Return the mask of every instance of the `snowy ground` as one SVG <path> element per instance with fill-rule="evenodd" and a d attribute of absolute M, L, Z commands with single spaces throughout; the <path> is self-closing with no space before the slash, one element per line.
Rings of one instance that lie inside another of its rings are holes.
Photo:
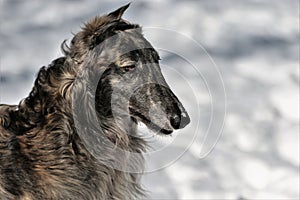
<path fill-rule="evenodd" d="M 124 17 L 145 27 L 145 35 L 161 53 L 164 74 L 171 87 L 186 107 L 192 118 L 192 123 L 185 129 L 179 131 L 171 138 L 149 138 L 157 150 L 148 155 L 147 171 L 151 171 L 144 176 L 143 183 L 149 191 L 149 198 L 156 199 L 299 199 L 299 0 L 269 0 L 265 1 L 249 0 L 173 0 L 154 0 L 152 1 L 134 1 Z M 0 10 L 0 103 L 17 103 L 29 93 L 36 73 L 40 67 L 61 55 L 59 48 L 62 41 L 72 37 L 71 32 L 77 32 L 81 23 L 97 14 L 106 13 L 128 2 L 126 1 L 107 1 L 53 0 L 49 1 L 27 0 L 2 0 Z M 197 45 L 191 38 L 200 43 L 212 58 L 213 62 L 201 47 Z M 216 146 L 210 151 L 218 137 L 218 133 L 223 133 Z M 223 132 L 224 102 L 227 112 Z M 224 100 L 222 79 L 225 85 L 227 101 Z M 222 80 L 215 67 L 214 61 L 221 74 Z"/>

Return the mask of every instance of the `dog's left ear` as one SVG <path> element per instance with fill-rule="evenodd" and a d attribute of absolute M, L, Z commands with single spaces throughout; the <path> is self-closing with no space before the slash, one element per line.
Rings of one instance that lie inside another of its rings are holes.
<path fill-rule="evenodd" d="M 125 11 L 130 5 L 130 3 L 126 4 L 128 5 L 123 6 L 112 12 L 108 14 L 108 16 L 112 16 L 114 18 L 118 20 L 121 19 L 122 16 Z"/>

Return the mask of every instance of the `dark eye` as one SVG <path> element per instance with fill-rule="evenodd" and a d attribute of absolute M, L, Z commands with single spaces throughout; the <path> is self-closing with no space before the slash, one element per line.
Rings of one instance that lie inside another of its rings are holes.
<path fill-rule="evenodd" d="M 137 65 L 130 65 L 122 67 L 123 70 L 127 72 L 130 71 L 134 70 L 136 66 Z"/>

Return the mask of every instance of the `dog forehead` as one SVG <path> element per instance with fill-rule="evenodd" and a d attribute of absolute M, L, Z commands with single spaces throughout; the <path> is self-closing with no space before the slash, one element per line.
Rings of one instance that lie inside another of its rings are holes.
<path fill-rule="evenodd" d="M 134 38 L 129 35 L 121 33 L 118 33 L 120 34 L 111 37 L 104 41 L 103 44 L 98 45 L 98 49 L 95 49 L 100 53 L 109 57 L 112 57 L 120 59 L 133 58 L 137 56 L 142 56 L 146 54 L 152 53 L 156 53 L 156 52 L 153 47 L 144 37 Z"/>

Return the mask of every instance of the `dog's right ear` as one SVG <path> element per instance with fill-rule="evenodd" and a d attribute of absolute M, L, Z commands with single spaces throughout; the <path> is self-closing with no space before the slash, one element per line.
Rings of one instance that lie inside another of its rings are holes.
<path fill-rule="evenodd" d="M 110 16 L 117 20 L 121 19 L 122 16 L 126 10 L 130 5 L 130 3 L 126 4 L 128 5 L 123 6 L 112 12 L 107 15 Z"/>

